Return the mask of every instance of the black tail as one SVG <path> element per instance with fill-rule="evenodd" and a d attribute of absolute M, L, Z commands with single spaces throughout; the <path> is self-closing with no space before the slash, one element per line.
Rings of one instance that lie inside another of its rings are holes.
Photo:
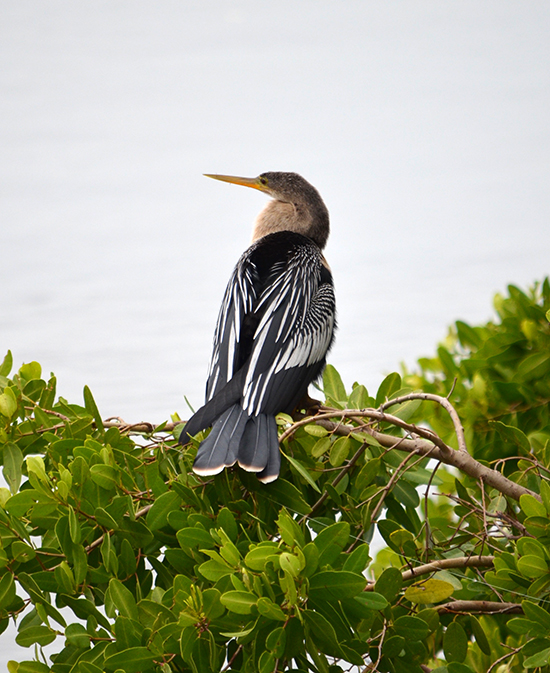
<path fill-rule="evenodd" d="M 241 369 L 213 398 L 204 405 L 187 421 L 178 441 L 181 444 L 185 444 L 195 435 L 200 431 L 212 426 L 217 419 L 225 412 L 239 401 L 242 395 L 242 389 L 246 373 L 245 369 Z"/>
<path fill-rule="evenodd" d="M 222 414 L 213 425 L 212 430 L 206 439 L 200 444 L 193 468 L 196 473 L 205 476 L 218 474 L 226 467 L 231 466 L 236 462 L 240 443 L 249 417 L 239 405 L 233 405 Z"/>
<path fill-rule="evenodd" d="M 280 455 L 276 422 L 274 416 L 262 414 L 250 418 L 238 403 L 228 409 L 216 420 L 208 437 L 200 444 L 193 467 L 194 472 L 203 476 L 215 475 L 236 462 L 247 471 L 258 473 L 258 478 L 264 483 L 268 483 L 277 478 L 280 468 Z"/>
<path fill-rule="evenodd" d="M 274 416 L 262 414 L 249 419 L 241 441 L 238 456 L 239 465 L 245 470 L 258 473 L 258 479 L 267 484 L 277 478 L 280 470 L 280 455 L 276 422 Z"/>

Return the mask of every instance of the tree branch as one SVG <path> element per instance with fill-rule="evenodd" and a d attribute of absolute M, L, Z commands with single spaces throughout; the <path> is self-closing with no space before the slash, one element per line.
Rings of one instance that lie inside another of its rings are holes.
<path fill-rule="evenodd" d="M 437 395 L 421 392 L 423 393 L 411 393 L 388 401 L 379 407 L 380 411 L 396 404 L 400 404 L 409 400 L 418 399 L 428 401 L 433 401 L 441 405 L 449 414 L 455 428 L 455 432 L 457 437 L 459 450 L 468 452 L 467 450 L 463 427 L 457 412 L 453 405 L 449 402 L 448 398 Z"/>
<path fill-rule="evenodd" d="M 452 568 L 485 567 L 493 567 L 494 556 L 468 556 L 455 558 L 439 559 L 434 561 L 402 572 L 403 581 L 408 581 L 420 576 L 441 570 Z M 369 582 L 364 591 L 374 591 L 375 586 L 375 582 Z"/>
<path fill-rule="evenodd" d="M 418 576 L 446 569 L 453 568 L 484 567 L 493 567 L 494 556 L 471 556 L 464 557 L 440 559 L 403 572 L 403 580 L 406 581 L 413 579 Z"/>
<path fill-rule="evenodd" d="M 523 614 L 523 609 L 521 604 L 501 602 L 467 600 L 457 600 L 433 607 L 440 613 L 455 613 L 459 612 L 470 613 L 474 612 L 478 613 L 495 614 Z"/>
<path fill-rule="evenodd" d="M 481 478 L 487 484 L 507 496 L 517 501 L 524 494 L 529 494 L 541 501 L 540 495 L 512 481 L 497 471 L 483 465 L 477 461 L 465 451 L 457 451 L 446 445 L 445 450 L 441 449 L 439 443 L 420 438 L 403 438 L 400 443 L 399 450 L 417 453 L 434 459 L 454 467 L 477 480 Z M 346 436 L 359 431 L 356 427 L 332 421 L 326 419 L 327 414 L 323 414 L 322 418 L 316 417 L 308 422 L 315 423 L 337 434 Z M 395 445 L 396 437 L 379 432 L 369 427 L 365 427 L 360 430 L 368 433 L 385 448 L 391 448 Z M 368 417 L 375 417 L 369 409 L 361 412 L 353 411 L 349 418 Z M 420 434 L 418 428 L 411 431 Z M 342 415 L 339 410 L 336 415 Z"/>

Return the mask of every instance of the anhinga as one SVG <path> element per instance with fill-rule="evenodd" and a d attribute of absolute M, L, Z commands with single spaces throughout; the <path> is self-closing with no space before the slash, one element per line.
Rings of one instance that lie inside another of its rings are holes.
<path fill-rule="evenodd" d="M 329 217 L 327 209 L 318 191 L 297 173 L 267 172 L 254 179 L 220 175 L 206 175 L 211 178 L 258 189 L 272 197 L 255 221 L 252 244 L 240 258 L 228 283 L 215 330 L 212 358 L 206 388 L 206 402 L 185 425 L 179 443 L 185 443 L 198 432 L 212 425 L 211 433 L 199 446 L 193 469 L 199 475 L 214 475 L 237 462 L 245 470 L 258 473 L 258 478 L 265 483 L 276 480 L 281 466 L 275 413 L 290 413 L 305 395 L 309 384 L 319 376 L 324 368 L 326 354 L 332 343 L 335 324 L 335 303 L 331 271 L 322 253 L 329 234 Z"/>

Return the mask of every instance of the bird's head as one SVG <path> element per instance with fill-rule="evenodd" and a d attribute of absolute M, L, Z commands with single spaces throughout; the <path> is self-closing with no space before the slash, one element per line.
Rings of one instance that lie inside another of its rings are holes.
<path fill-rule="evenodd" d="M 325 246 L 329 232 L 329 218 L 328 211 L 318 191 L 299 174 L 290 172 L 265 172 L 254 178 L 249 178 L 212 174 L 205 174 L 207 177 L 256 189 L 269 195 L 272 199 L 257 218 L 254 231 L 253 240 L 277 231 L 293 231 L 311 238 L 321 249 Z"/>

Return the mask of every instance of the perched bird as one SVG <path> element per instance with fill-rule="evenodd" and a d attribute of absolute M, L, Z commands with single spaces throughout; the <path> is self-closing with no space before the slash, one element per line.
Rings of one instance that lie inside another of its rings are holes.
<path fill-rule="evenodd" d="M 240 258 L 228 283 L 215 330 L 212 358 L 206 388 L 206 403 L 187 422 L 180 436 L 180 443 L 184 444 L 198 432 L 212 425 L 211 433 L 199 446 L 193 469 L 198 475 L 214 475 L 237 462 L 245 470 L 258 473 L 258 477 L 264 484 L 276 480 L 280 469 L 280 455 L 275 414 L 282 412 L 290 413 L 305 395 L 310 383 L 319 377 L 324 367 L 326 354 L 332 343 L 335 325 L 335 301 L 331 271 L 322 253 L 329 234 L 329 217 L 327 209 L 317 190 L 297 173 L 267 172 L 253 179 L 221 175 L 206 175 L 211 178 L 258 189 L 272 197 L 257 218 L 254 226 L 252 244 Z"/>

